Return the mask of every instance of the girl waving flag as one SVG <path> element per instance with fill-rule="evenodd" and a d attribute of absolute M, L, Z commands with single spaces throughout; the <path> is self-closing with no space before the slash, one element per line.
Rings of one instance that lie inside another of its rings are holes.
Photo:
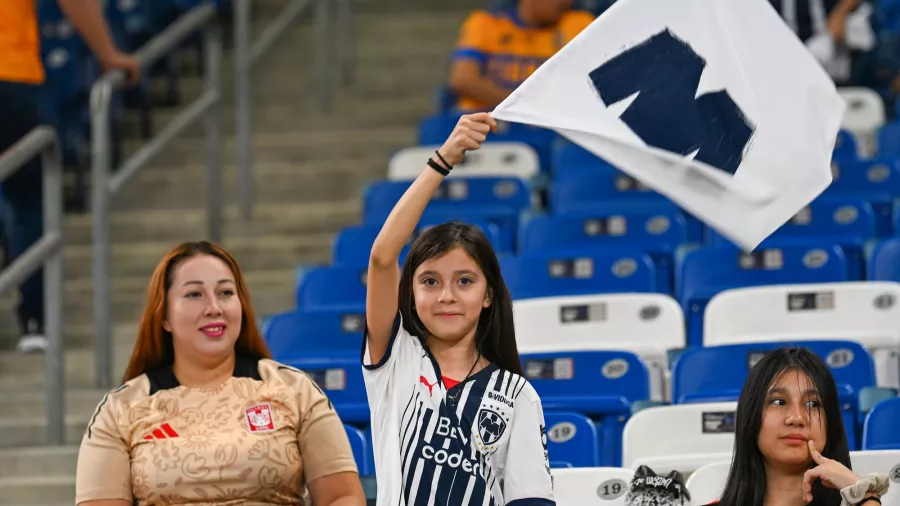
<path fill-rule="evenodd" d="M 476 227 L 456 222 L 436 226 L 421 234 L 412 245 L 401 272 L 397 259 L 436 189 L 468 150 L 477 150 L 497 124 L 487 112 L 463 116 L 452 133 L 395 206 L 372 247 L 367 277 L 367 331 L 362 356 L 366 386 L 371 411 L 379 505 L 472 505 L 554 505 L 541 402 L 531 385 L 524 379 L 515 340 L 511 298 L 500 273 L 499 263 L 487 237 Z"/>

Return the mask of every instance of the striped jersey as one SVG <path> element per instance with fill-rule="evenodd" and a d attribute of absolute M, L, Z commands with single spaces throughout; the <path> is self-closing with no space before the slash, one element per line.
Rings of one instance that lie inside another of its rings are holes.
<path fill-rule="evenodd" d="M 452 388 L 446 388 L 436 361 L 420 341 L 405 330 L 398 315 L 390 343 L 382 359 L 374 364 L 370 362 L 367 344 L 363 345 L 363 370 L 372 420 L 372 433 L 378 489 L 377 503 L 381 506 L 442 506 L 446 505 L 503 506 L 554 506 L 554 502 L 541 403 L 533 387 L 522 377 L 491 364 Z"/>

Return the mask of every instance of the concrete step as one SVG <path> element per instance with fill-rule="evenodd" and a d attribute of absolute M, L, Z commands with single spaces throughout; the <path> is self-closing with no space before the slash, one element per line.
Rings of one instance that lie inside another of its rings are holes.
<path fill-rule="evenodd" d="M 13 351 L 0 352 L 0 392 L 18 391 L 26 394 L 43 396 L 45 368 L 44 363 L 45 359 L 43 355 L 21 355 Z M 89 348 L 69 348 L 65 351 L 64 382 L 68 390 L 95 390 L 94 365 L 94 351 Z M 113 367 L 113 379 L 117 382 L 123 373 L 132 353 L 137 333 L 137 322 L 113 325 L 113 345 L 112 349 Z M 5 415 L 0 414 L 0 419 Z"/>
<path fill-rule="evenodd" d="M 54 503 L 63 503 L 74 504 L 75 492 L 75 475 L 64 475 L 58 476 L 48 475 L 38 477 L 0 478 L 0 497 L 4 497 L 4 504 L 16 504 L 22 506 L 43 506 Z"/>
<path fill-rule="evenodd" d="M 238 237 L 262 237 L 268 235 L 280 236 L 332 232 L 344 225 L 360 221 L 361 199 L 356 197 L 328 202 L 302 202 L 274 204 L 258 198 L 252 221 L 248 222 L 241 221 L 234 197 L 223 198 L 223 237 L 225 241 Z M 155 242 L 168 243 L 173 247 L 181 241 L 201 240 L 207 237 L 206 214 L 198 201 L 195 208 L 185 209 L 158 208 L 151 210 L 117 210 L 110 215 L 110 239 L 115 244 L 138 242 Z M 90 244 L 92 233 L 91 215 L 86 214 L 67 216 L 64 234 L 67 244 Z"/>
<path fill-rule="evenodd" d="M 322 253 L 329 252 L 335 236 L 330 231 L 316 233 L 275 235 L 259 237 L 233 237 L 224 239 L 223 245 L 239 262 L 243 271 L 250 272 L 261 270 L 284 269 L 289 270 L 299 264 L 325 262 L 329 261 L 329 256 Z M 110 265 L 113 277 L 143 277 L 148 281 L 158 263 L 174 244 L 163 241 L 122 243 L 114 245 Z M 88 280 L 92 271 L 93 249 L 91 244 L 85 245 L 71 245 L 65 249 L 67 280 Z"/>
<path fill-rule="evenodd" d="M 253 141 L 256 155 L 255 163 L 264 163 L 273 161 L 290 162 L 306 162 L 316 160 L 326 160 L 334 162 L 346 159 L 356 159 L 379 154 L 384 157 L 385 167 L 389 156 L 394 150 L 416 144 L 418 125 L 407 125 L 400 126 L 382 126 L 375 128 L 368 126 L 352 126 L 309 128 L 294 128 L 290 125 L 271 125 L 265 129 L 261 128 L 256 131 Z M 199 165 L 205 163 L 204 151 L 195 138 L 184 136 L 175 140 L 152 162 L 152 166 L 162 166 Z M 237 143 L 233 132 L 225 132 L 222 148 L 225 160 L 230 163 Z M 126 153 L 133 151 L 145 143 L 140 140 L 130 140 L 124 146 Z M 133 182 L 141 180 L 139 174 Z"/>
<path fill-rule="evenodd" d="M 77 456 L 79 447 L 75 444 L 64 446 L 42 446 L 27 448 L 4 449 L 0 451 L 0 476 L 8 479 L 41 476 L 74 476 L 76 471 Z"/>
<path fill-rule="evenodd" d="M 45 398 L 44 391 L 40 389 L 36 390 L 10 389 L 0 391 L 0 396 L 7 404 L 4 416 L 15 417 L 34 417 L 45 416 Z M 94 389 L 68 389 L 65 393 L 65 405 L 67 413 L 80 415 L 84 413 L 86 407 L 96 406 L 106 391 Z M 0 452 L 0 477 L 5 475 L 2 471 L 2 452 Z"/>

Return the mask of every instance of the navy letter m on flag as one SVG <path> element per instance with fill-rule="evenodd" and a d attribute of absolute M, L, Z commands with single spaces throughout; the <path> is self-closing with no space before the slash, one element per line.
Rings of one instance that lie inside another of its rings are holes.
<path fill-rule="evenodd" d="M 687 44 L 676 37 L 667 29 L 617 56 L 591 72 L 589 78 L 607 107 L 638 92 L 637 97 L 620 116 L 621 120 L 648 145 L 685 156 L 696 151 L 696 159 L 733 175 L 741 162 L 744 151 L 754 131 L 743 112 L 724 90 L 696 96 L 699 84 L 706 62 Z"/>

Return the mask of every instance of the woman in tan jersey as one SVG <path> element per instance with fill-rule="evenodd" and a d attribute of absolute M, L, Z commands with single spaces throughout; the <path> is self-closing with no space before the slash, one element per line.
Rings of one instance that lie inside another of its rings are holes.
<path fill-rule="evenodd" d="M 209 242 L 184 243 L 166 256 L 153 273 L 139 334 L 122 386 L 108 393 L 98 405 L 84 434 L 77 463 L 76 505 L 85 506 L 176 505 L 260 505 L 313 503 L 317 506 L 363 506 L 365 499 L 344 427 L 321 389 L 302 372 L 273 361 L 258 331 L 244 279 L 235 260 L 225 251 Z"/>

